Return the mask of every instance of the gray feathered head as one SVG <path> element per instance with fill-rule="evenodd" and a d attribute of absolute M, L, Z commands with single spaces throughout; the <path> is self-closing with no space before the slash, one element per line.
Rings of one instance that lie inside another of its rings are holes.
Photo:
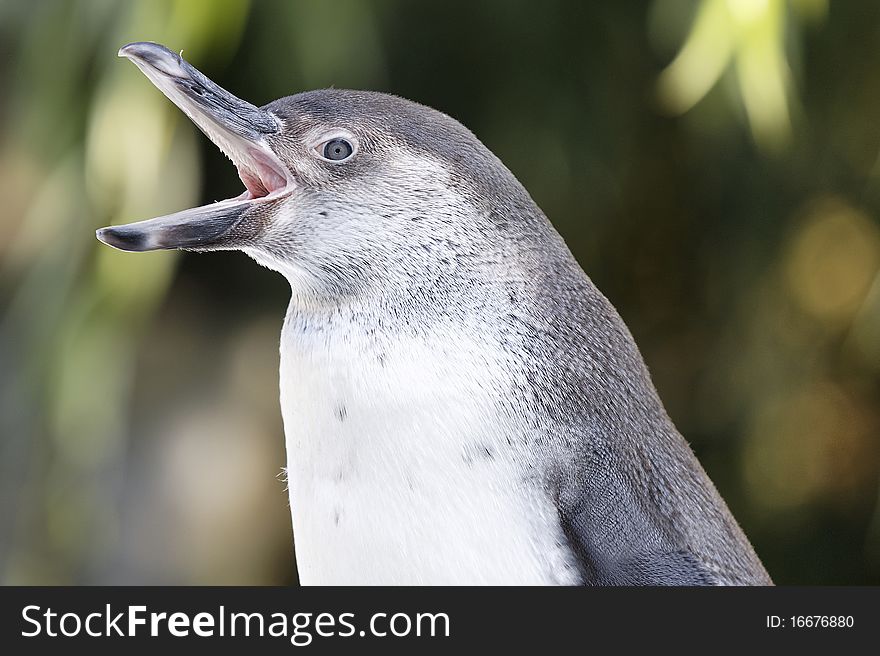
<path fill-rule="evenodd" d="M 469 130 L 443 113 L 397 97 L 373 92 L 326 89 L 282 98 L 259 108 L 225 91 L 176 54 L 156 43 L 131 43 L 120 50 L 232 160 L 246 189 L 241 195 L 220 202 L 137 223 L 100 229 L 98 239 L 121 250 L 146 251 L 159 249 L 214 250 L 241 249 L 262 264 L 285 274 L 302 293 L 334 295 L 427 284 L 436 279 L 468 280 L 484 276 L 488 265 L 510 266 L 509 258 L 536 229 L 543 233 L 541 213 L 511 173 Z"/>

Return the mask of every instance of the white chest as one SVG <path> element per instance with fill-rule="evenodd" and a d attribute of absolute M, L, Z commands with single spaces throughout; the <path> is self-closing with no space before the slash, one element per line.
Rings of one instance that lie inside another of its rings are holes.
<path fill-rule="evenodd" d="M 471 336 L 447 333 L 433 338 L 404 336 L 378 338 L 356 328 L 306 329 L 293 318 L 284 327 L 281 352 L 281 400 L 285 424 L 290 499 L 300 580 L 306 584 L 534 584 L 575 582 L 576 574 L 559 528 L 552 502 L 528 473 L 528 455 L 521 445 L 524 428 L 498 408 L 509 383 L 502 354 L 493 349 L 491 338 L 478 343 Z"/>

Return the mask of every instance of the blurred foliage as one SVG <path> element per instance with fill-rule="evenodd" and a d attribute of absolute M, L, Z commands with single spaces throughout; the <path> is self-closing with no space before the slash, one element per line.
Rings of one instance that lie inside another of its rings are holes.
<path fill-rule="evenodd" d="M 880 583 L 880 120 L 880 5 L 870 0 L 656 0 L 652 3 L 525 2 L 281 1 L 32 2 L 7 0 L 0 5 L 0 563 L 0 580 L 9 583 L 279 583 L 295 581 L 286 497 L 276 475 L 285 461 L 277 393 L 277 340 L 289 290 L 283 280 L 239 255 L 120 254 L 96 243 L 92 230 L 238 194 L 236 171 L 137 70 L 114 57 L 129 40 L 154 40 L 185 51 L 186 58 L 238 95 L 258 104 L 304 89 L 327 86 L 383 89 L 436 107 L 465 122 L 514 171 L 561 231 L 587 272 L 618 307 L 637 339 L 665 402 L 779 583 Z"/>
<path fill-rule="evenodd" d="M 736 87 L 752 132 L 758 144 L 764 147 L 779 147 L 788 141 L 790 134 L 789 99 L 791 70 L 789 66 L 791 46 L 784 31 L 788 28 L 797 35 L 798 28 L 792 24 L 795 19 L 819 20 L 827 13 L 827 0 L 703 0 L 698 6 L 687 38 L 678 55 L 661 74 L 659 88 L 663 104 L 672 112 L 683 113 L 700 101 L 721 78 L 726 69 L 732 67 L 736 75 Z M 655 4 L 653 13 L 659 39 L 668 33 L 669 19 L 676 15 L 677 0 L 662 0 Z"/>

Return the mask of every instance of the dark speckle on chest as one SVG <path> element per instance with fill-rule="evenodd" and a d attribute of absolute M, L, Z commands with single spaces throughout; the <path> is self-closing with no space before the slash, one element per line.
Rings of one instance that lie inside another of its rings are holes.
<path fill-rule="evenodd" d="M 469 445 L 462 451 L 462 459 L 468 467 L 473 467 L 477 461 L 492 461 L 495 457 L 495 452 L 493 448 L 481 443 Z"/>

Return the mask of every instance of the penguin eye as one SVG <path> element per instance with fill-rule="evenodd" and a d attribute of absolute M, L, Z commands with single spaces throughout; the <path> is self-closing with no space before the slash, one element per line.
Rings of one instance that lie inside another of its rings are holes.
<path fill-rule="evenodd" d="M 324 143 L 323 146 L 319 146 L 320 154 L 326 159 L 332 161 L 341 161 L 350 157 L 353 152 L 353 148 L 350 142 L 341 138 L 336 138 Z"/>

